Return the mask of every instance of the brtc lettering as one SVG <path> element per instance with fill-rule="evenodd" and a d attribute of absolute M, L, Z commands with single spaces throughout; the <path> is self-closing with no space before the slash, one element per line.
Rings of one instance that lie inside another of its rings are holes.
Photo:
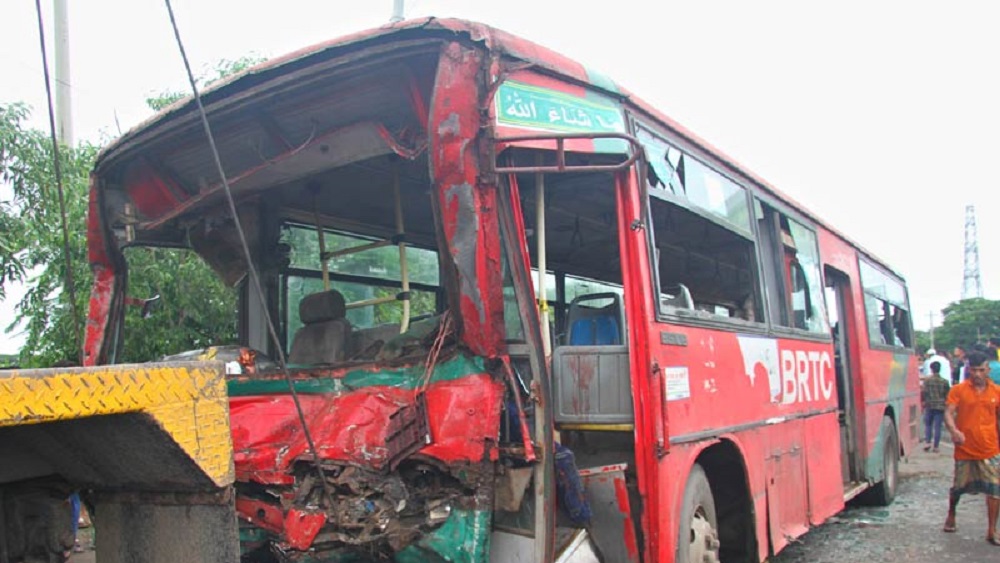
<path fill-rule="evenodd" d="M 780 355 L 782 386 L 782 404 L 825 400 L 829 400 L 832 396 L 834 388 L 832 363 L 829 353 L 824 351 L 781 350 Z"/>

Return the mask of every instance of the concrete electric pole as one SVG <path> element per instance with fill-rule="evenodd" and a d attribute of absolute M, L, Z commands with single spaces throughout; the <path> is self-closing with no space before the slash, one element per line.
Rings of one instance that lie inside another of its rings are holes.
<path fill-rule="evenodd" d="M 56 106 L 57 138 L 63 144 L 71 147 L 74 143 L 72 114 L 69 39 L 69 24 L 67 0 L 53 0 L 54 17 L 55 72 L 56 94 L 55 98 Z"/>
<path fill-rule="evenodd" d="M 390 19 L 390 23 L 396 23 L 404 19 L 404 0 L 394 0 L 393 11 L 392 15 Z"/>

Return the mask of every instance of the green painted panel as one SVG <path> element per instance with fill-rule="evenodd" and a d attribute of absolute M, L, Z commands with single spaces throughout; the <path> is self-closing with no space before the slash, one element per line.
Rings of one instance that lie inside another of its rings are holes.
<path fill-rule="evenodd" d="M 400 563 L 487 563 L 489 554 L 491 525 L 489 511 L 454 509 L 446 523 L 432 533 L 425 536 L 415 544 L 408 547 L 395 555 L 395 562 Z"/>
<path fill-rule="evenodd" d="M 501 125 L 509 125 L 562 133 L 609 132 L 626 132 L 621 106 L 609 100 L 578 97 L 551 89 L 533 86 L 513 81 L 506 81 L 498 88 L 495 99 L 497 122 Z"/>
<path fill-rule="evenodd" d="M 372 386 L 389 386 L 413 389 L 419 385 L 424 376 L 425 367 L 422 363 L 398 368 L 372 369 L 362 369 L 349 371 L 340 378 L 294 378 L 293 383 L 298 394 L 312 394 L 335 393 L 350 389 L 357 389 Z M 451 381 L 486 371 L 481 357 L 472 357 L 460 354 L 436 366 L 431 378 L 431 382 Z M 229 396 L 240 396 L 288 393 L 288 385 L 284 378 L 270 378 L 268 379 L 255 379 L 229 380 L 228 385 Z"/>

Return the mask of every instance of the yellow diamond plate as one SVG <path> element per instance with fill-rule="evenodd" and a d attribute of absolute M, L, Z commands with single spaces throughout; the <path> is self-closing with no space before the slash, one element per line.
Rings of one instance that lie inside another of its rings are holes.
<path fill-rule="evenodd" d="M 130 413 L 143 413 L 149 415 L 177 443 L 217 486 L 227 486 L 233 482 L 234 477 L 226 384 L 222 362 L 178 362 L 154 364 L 136 364 L 82 368 L 0 371 L 0 427 L 77 419 L 85 417 Z"/>

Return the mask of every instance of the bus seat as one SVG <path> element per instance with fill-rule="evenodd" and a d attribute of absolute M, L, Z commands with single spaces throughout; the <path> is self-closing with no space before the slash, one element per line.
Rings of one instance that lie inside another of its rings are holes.
<path fill-rule="evenodd" d="M 694 309 L 694 303 L 690 291 L 686 285 L 682 283 L 664 287 L 663 291 L 666 295 L 661 296 L 661 304 L 665 306 L 688 309 Z"/>
<path fill-rule="evenodd" d="M 568 334 L 567 343 L 574 346 L 593 345 L 623 345 L 621 330 L 623 316 L 620 296 L 614 293 L 598 293 L 578 296 L 570 303 L 567 316 Z M 583 303 L 587 301 L 595 301 L 608 299 L 612 300 L 608 305 L 595 307 Z"/>
<path fill-rule="evenodd" d="M 296 332 L 289 353 L 288 363 L 306 365 L 329 364 L 344 361 L 351 329 L 350 323 L 346 318 L 346 304 L 343 295 L 334 289 L 311 294 L 302 299 L 299 304 L 299 312 L 303 327 Z"/>

